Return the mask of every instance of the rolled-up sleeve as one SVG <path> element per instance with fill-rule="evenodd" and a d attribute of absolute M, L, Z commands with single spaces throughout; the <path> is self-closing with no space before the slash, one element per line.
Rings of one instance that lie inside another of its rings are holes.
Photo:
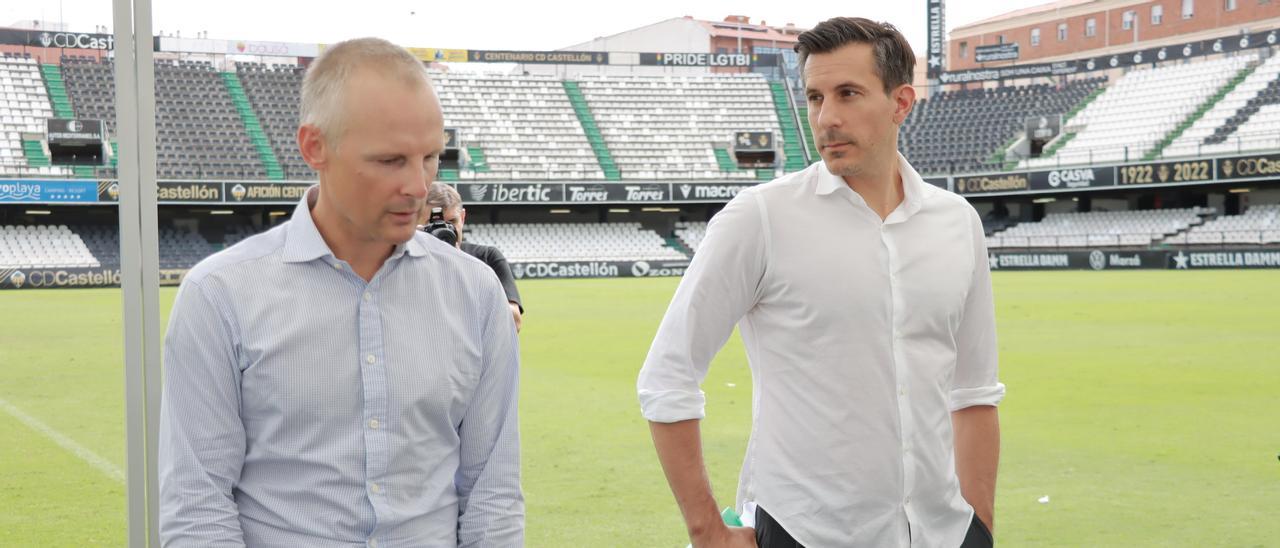
<path fill-rule="evenodd" d="M 650 421 L 666 423 L 703 418 L 705 414 L 705 396 L 700 386 L 708 371 L 711 360 L 724 345 L 738 321 L 755 305 L 765 270 L 769 242 L 763 203 L 758 193 L 749 190 L 741 193 L 713 218 L 689 268 L 682 279 L 659 327 L 638 378 L 637 388 L 643 416 Z"/>
<path fill-rule="evenodd" d="M 953 388 L 950 394 L 950 410 L 954 411 L 973 406 L 997 406 L 1005 395 L 1005 385 L 999 382 L 996 331 L 993 293 L 985 237 L 980 218 L 975 211 L 971 211 L 971 239 L 973 247 L 974 261 L 971 286 L 968 291 L 961 321 L 956 338 L 958 348 Z"/>
<path fill-rule="evenodd" d="M 181 287 L 172 310 L 163 350 L 164 374 L 160 417 L 158 467 L 160 500 L 159 527 L 162 546 L 244 546 L 238 510 L 231 492 L 240 478 L 246 447 L 245 431 L 240 416 L 240 384 L 241 378 L 234 327 L 229 316 L 222 313 L 215 298 L 211 298 L 199 284 L 189 279 Z"/>
<path fill-rule="evenodd" d="M 522 546 L 524 531 L 524 501 L 520 485 L 520 456 L 517 411 L 519 370 L 517 337 L 507 301 L 496 282 L 489 286 L 488 311 L 483 338 L 483 370 L 471 401 L 459 428 L 460 444 L 460 460 L 455 482 L 459 497 L 458 544 L 461 548 Z"/>

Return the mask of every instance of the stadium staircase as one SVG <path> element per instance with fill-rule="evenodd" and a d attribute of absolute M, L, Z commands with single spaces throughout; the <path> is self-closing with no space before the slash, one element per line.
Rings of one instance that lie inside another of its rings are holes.
<path fill-rule="evenodd" d="M 1151 149 L 1143 158 L 1144 161 L 1150 161 L 1160 157 L 1163 151 L 1188 129 L 1192 126 L 1241 83 L 1258 67 L 1259 63 L 1254 62 L 1248 64 L 1221 88 L 1211 96 Z"/>
<path fill-rule="evenodd" d="M 1075 132 L 1064 132 L 1064 133 L 1047 145 L 1040 156 L 1042 158 L 1050 158 L 1067 143 L 1073 139 L 1078 134 Z"/>
<path fill-rule="evenodd" d="M 804 169 L 808 164 L 800 142 L 795 113 L 791 107 L 787 97 L 787 92 L 782 82 L 769 82 L 770 87 L 781 130 L 783 143 L 783 152 L 785 156 L 783 167 L 786 172 L 792 172 Z"/>
<path fill-rule="evenodd" d="M 256 150 L 270 180 L 281 180 L 285 178 L 283 170 L 275 153 L 272 148 L 259 120 L 250 103 L 239 78 L 235 72 L 219 72 L 233 103 L 238 112 L 252 144 Z"/>
<path fill-rule="evenodd" d="M 1083 99 L 1083 100 L 1069 111 L 1063 116 L 1063 124 L 1064 126 L 1075 116 L 1106 91 L 1106 86 L 1100 86 Z"/>
<path fill-rule="evenodd" d="M 811 128 L 808 121 L 808 110 L 807 106 L 797 106 L 797 114 L 800 121 L 801 129 L 805 137 L 805 141 L 808 145 L 809 159 L 810 164 L 822 160 L 818 152 Z"/>
<path fill-rule="evenodd" d="M 1064 115 L 1062 119 L 1062 127 L 1067 127 L 1069 121 L 1082 111 L 1098 97 L 1102 95 L 1106 90 L 1106 86 L 1101 86 L 1093 91 Z M 1050 142 L 1042 151 L 1040 158 L 1051 158 L 1061 148 L 1076 136 L 1077 132 L 1064 131 L 1061 135 Z M 1003 167 L 1004 171 L 1010 171 L 1016 168 L 1018 164 L 1017 159 L 1012 161 L 1006 161 Z M 1003 150 L 1008 150 L 1006 146 Z"/>
<path fill-rule="evenodd" d="M 585 133 L 589 143 L 607 180 L 616 181 L 621 180 L 621 173 L 606 145 L 598 126 L 576 81 L 564 80 L 563 85 L 572 107 Z"/>
<path fill-rule="evenodd" d="M 489 172 L 490 168 L 484 152 L 482 148 L 477 146 L 467 147 L 470 158 L 469 168 L 475 172 Z"/>
<path fill-rule="evenodd" d="M 40 142 L 32 140 L 22 140 L 22 147 L 27 160 L 28 165 L 34 167 L 47 167 L 51 165 L 50 159 L 44 150 Z"/>
<path fill-rule="evenodd" d="M 482 148 L 477 146 L 467 147 L 467 149 L 470 160 L 467 167 L 470 171 L 478 173 L 489 172 L 491 167 L 488 164 Z M 438 179 L 442 181 L 456 181 L 460 180 L 460 174 L 458 169 L 440 169 L 438 173 Z"/>
<path fill-rule="evenodd" d="M 66 89 L 60 66 L 51 64 L 41 64 L 40 68 L 43 79 L 53 111 L 55 117 L 66 119 L 75 117 L 74 109 Z M 75 177 L 82 178 L 92 178 L 94 174 L 94 168 L 90 166 L 74 166 L 73 171 Z"/>
<path fill-rule="evenodd" d="M 1277 103 L 1277 97 L 1280 97 L 1280 79 L 1272 79 L 1240 108 L 1220 126 L 1216 129 L 1212 135 L 1205 139 L 1204 144 L 1219 144 L 1225 142 L 1231 135 L 1235 134 L 1240 127 L 1249 121 L 1252 116 L 1260 111 L 1263 106 Z"/>
<path fill-rule="evenodd" d="M 676 250 L 691 258 L 693 255 L 693 251 L 683 244 L 678 237 L 672 236 L 664 238 L 666 246 Z"/>
<path fill-rule="evenodd" d="M 41 71 L 53 110 L 55 116 L 59 118 L 74 118 L 74 112 L 65 85 L 60 68 L 56 65 L 48 64 L 41 64 Z"/>

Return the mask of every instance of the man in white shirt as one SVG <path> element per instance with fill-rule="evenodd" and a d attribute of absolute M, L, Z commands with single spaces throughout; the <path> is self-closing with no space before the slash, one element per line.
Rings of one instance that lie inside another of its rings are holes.
<path fill-rule="evenodd" d="M 914 53 L 895 27 L 858 18 L 834 18 L 801 35 L 797 46 L 809 107 L 809 120 L 824 162 L 738 194 L 714 219 L 660 326 L 638 380 L 638 393 L 663 467 L 695 546 L 926 547 L 990 546 L 999 440 L 997 406 L 1005 388 L 998 382 L 993 297 L 980 217 L 962 198 L 927 184 L 897 151 L 898 130 L 914 105 Z M 754 379 L 752 431 L 738 489 L 738 506 L 753 529 L 728 527 L 720 520 L 702 459 L 699 426 L 706 402 L 699 385 L 736 323 L 741 330 Z"/>

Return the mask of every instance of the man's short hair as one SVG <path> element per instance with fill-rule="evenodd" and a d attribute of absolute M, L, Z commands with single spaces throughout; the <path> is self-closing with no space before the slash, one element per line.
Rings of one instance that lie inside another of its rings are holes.
<path fill-rule="evenodd" d="M 914 74 L 915 56 L 908 42 L 896 27 L 888 23 L 878 23 L 864 18 L 850 17 L 836 17 L 822 22 L 812 29 L 800 34 L 794 49 L 798 54 L 799 67 L 802 73 L 809 54 L 830 52 L 849 44 L 859 43 L 872 44 L 877 76 L 882 80 L 885 93 L 889 94 L 901 85 L 911 84 Z"/>
<path fill-rule="evenodd" d="M 432 85 L 424 64 L 405 49 L 381 38 L 360 38 L 345 41 L 327 47 L 309 66 L 301 86 L 300 124 L 316 126 L 329 144 L 336 145 L 344 130 L 345 106 L 344 99 L 347 82 L 358 69 L 372 70 L 398 79 L 409 85 Z"/>
<path fill-rule="evenodd" d="M 462 205 L 462 200 L 460 195 L 454 187 L 446 183 L 438 182 L 434 182 L 431 186 L 426 200 L 428 208 L 439 207 L 446 211 Z"/>

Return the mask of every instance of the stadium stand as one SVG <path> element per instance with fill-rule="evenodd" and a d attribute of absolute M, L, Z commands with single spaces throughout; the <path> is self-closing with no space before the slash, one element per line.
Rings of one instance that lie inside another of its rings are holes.
<path fill-rule="evenodd" d="M 1272 55 L 1163 152 L 1166 157 L 1211 155 L 1280 148 L 1280 55 Z"/>
<path fill-rule="evenodd" d="M 301 83 L 305 72 L 304 68 L 291 65 L 270 65 L 244 62 L 236 64 L 236 72 L 242 82 L 245 92 L 257 115 L 273 152 L 279 161 L 286 179 L 299 180 L 310 180 L 315 178 L 315 174 L 303 160 L 298 150 L 296 138 L 298 126 Z"/>
<path fill-rule="evenodd" d="M 43 134 L 46 130 L 46 120 L 54 115 L 45 89 L 38 64 L 28 56 L 5 53 L 0 59 L 0 177 L 34 177 L 67 176 L 72 172 L 68 168 L 51 166 L 49 158 L 38 139 L 29 139 L 26 135 Z"/>
<path fill-rule="evenodd" d="M 1066 125 L 1057 141 L 1064 141 L 1052 156 L 1022 160 L 1020 167 L 1038 168 L 1056 166 L 1140 160 L 1157 151 L 1160 142 L 1201 108 L 1226 89 L 1233 80 L 1252 67 L 1258 58 L 1256 52 L 1242 55 L 1154 68 L 1132 70 L 1109 86 L 1105 92 L 1087 106 Z"/>
<path fill-rule="evenodd" d="M 432 73 L 445 116 L 445 126 L 458 128 L 461 145 L 468 148 L 469 168 L 460 172 L 460 178 L 473 179 L 603 179 L 604 174 L 560 81 L 549 77 Z M 442 179 L 449 179 L 449 174 L 442 174 Z"/>
<path fill-rule="evenodd" d="M 115 268 L 120 266 L 118 227 L 106 225 L 78 225 L 69 227 L 65 225 L 15 225 L 0 227 L 0 267 L 26 266 L 31 267 L 103 267 Z M 220 248 L 194 232 L 162 226 L 159 233 L 160 269 L 183 269 L 191 267 Z"/>
<path fill-rule="evenodd" d="M 1165 243 L 1176 244 L 1211 244 L 1215 245 L 1228 244 L 1273 244 L 1280 243 L 1280 204 L 1250 206 L 1242 215 L 1223 216 L 1207 221 L 1202 225 L 1191 228 L 1189 232 L 1164 239 Z"/>
<path fill-rule="evenodd" d="M 601 77 L 583 78 L 578 84 L 598 123 L 600 132 L 623 178 L 664 179 L 720 179 L 745 177 L 726 154 L 718 154 L 717 150 L 728 151 L 736 131 L 772 131 L 782 146 L 782 137 L 769 83 L 759 74 L 677 77 Z"/>
<path fill-rule="evenodd" d="M 70 267 L 100 267 L 100 263 L 90 251 L 79 235 L 75 234 L 65 225 L 6 225 L 0 227 L 0 267 L 30 267 L 47 268 Z"/>
<path fill-rule="evenodd" d="M 204 258 L 214 253 L 218 250 L 200 235 L 190 231 L 161 227 L 159 234 L 160 268 L 168 269 L 181 268 L 190 268 Z"/>
<path fill-rule="evenodd" d="M 79 118 L 99 119 L 104 121 L 111 141 L 115 143 L 115 93 L 114 78 L 111 60 L 102 62 L 92 59 L 72 56 L 61 58 L 61 71 L 67 95 L 72 104 L 75 116 Z M 98 177 L 113 178 L 118 175 L 113 167 L 103 167 L 95 170 Z M 167 167 L 168 158 L 158 156 L 158 163 L 163 167 Z"/>
<path fill-rule="evenodd" d="M 692 251 L 696 252 L 702 240 L 705 236 L 707 224 L 706 222 L 685 222 L 681 221 L 676 223 L 675 236 L 687 247 Z"/>
<path fill-rule="evenodd" d="M 466 224 L 466 240 L 477 244 L 497 246 L 510 261 L 619 260 L 679 260 L 688 258 L 684 253 L 667 246 L 664 238 L 653 231 L 643 229 L 639 223 L 571 223 L 559 224 L 537 223 L 485 224 Z"/>
<path fill-rule="evenodd" d="M 1003 149 L 1012 144 L 1023 132 L 1026 117 L 1065 115 L 1106 83 L 1105 78 L 1076 79 L 1060 87 L 1046 84 L 939 92 L 918 102 L 899 133 L 899 148 L 919 172 L 932 174 L 955 172 L 997 171 L 1003 168 L 1004 158 Z"/>
<path fill-rule="evenodd" d="M 267 173 L 261 159 L 251 142 L 222 77 L 210 63 L 198 61 L 156 61 L 157 156 L 159 177 L 169 179 L 266 179 Z M 113 61 L 70 57 L 62 60 L 64 80 L 78 117 L 106 119 L 114 140 L 114 110 Z M 111 177 L 115 174 L 109 170 L 103 176 Z"/>
<path fill-rule="evenodd" d="M 1063 248 L 1097 246 L 1108 247 L 1147 246 L 1168 236 L 1176 234 L 1202 222 L 1204 217 L 1214 214 L 1213 208 L 1194 208 L 1124 211 L 1058 213 L 1047 214 L 1040 222 L 1021 223 L 988 237 L 987 244 L 989 248 Z"/>
<path fill-rule="evenodd" d="M 89 250 L 103 267 L 120 267 L 120 259 L 118 226 L 102 225 L 79 225 L 72 228 L 82 239 Z"/>

